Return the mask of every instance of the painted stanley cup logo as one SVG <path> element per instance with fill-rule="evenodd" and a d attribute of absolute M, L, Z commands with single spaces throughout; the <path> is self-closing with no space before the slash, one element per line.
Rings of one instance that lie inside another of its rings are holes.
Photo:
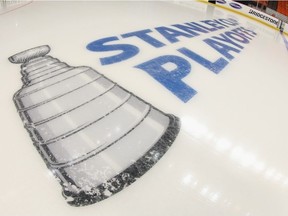
<path fill-rule="evenodd" d="M 165 153 L 174 141 L 179 131 L 180 126 L 178 118 L 170 114 L 166 114 L 136 96 L 89 67 L 72 67 L 48 55 L 50 46 L 39 46 L 14 55 L 8 59 L 13 63 L 21 63 L 21 70 L 23 86 L 14 96 L 14 101 L 23 122 L 35 146 L 49 168 L 60 182 L 63 189 L 63 193 L 69 204 L 76 206 L 88 205 L 102 200 L 118 192 L 135 181 L 154 165 Z"/>

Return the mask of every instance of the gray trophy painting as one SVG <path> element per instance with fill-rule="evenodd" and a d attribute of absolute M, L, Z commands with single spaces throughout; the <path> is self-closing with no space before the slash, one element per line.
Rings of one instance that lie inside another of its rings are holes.
<path fill-rule="evenodd" d="M 75 206 L 81 206 L 91 204 L 102 200 L 120 191 L 140 177 L 154 165 L 165 153 L 174 141 L 180 129 L 180 121 L 176 116 L 164 113 L 107 78 L 93 69 L 85 66 L 75 67 L 70 66 L 48 55 L 50 48 L 47 44 L 27 50 L 14 55 L 9 58 L 9 62 L 21 64 L 21 70 L 23 86 L 14 96 L 14 101 L 20 116 L 34 144 L 48 167 L 59 181 L 63 189 L 63 194 L 69 204 Z"/>

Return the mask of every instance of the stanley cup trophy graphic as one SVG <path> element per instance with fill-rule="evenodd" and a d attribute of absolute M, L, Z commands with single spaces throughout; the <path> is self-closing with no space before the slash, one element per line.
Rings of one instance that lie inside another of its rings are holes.
<path fill-rule="evenodd" d="M 70 66 L 48 55 L 50 47 L 46 45 L 27 50 L 14 55 L 9 58 L 10 62 L 21 64 L 21 70 L 23 86 L 14 96 L 14 101 L 20 116 L 34 144 L 48 167 L 59 181 L 63 189 L 63 194 L 69 204 L 76 206 L 88 205 L 102 200 L 120 191 L 140 177 L 154 165 L 165 153 L 174 141 L 180 129 L 179 119 L 173 115 L 164 113 L 123 88 L 91 68 L 85 66 L 75 67 Z"/>

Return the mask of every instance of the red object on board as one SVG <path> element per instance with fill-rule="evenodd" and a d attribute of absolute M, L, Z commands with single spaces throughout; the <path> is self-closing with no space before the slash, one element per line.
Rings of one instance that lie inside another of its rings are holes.
<path fill-rule="evenodd" d="M 288 16 L 288 1 L 278 1 L 277 12 L 278 12 L 284 15 Z"/>

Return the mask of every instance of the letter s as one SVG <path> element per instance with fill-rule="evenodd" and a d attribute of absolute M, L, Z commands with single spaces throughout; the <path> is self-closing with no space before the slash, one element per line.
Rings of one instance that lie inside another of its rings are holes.
<path fill-rule="evenodd" d="M 109 37 L 97 40 L 90 43 L 86 46 L 87 49 L 94 52 L 98 52 L 117 51 L 121 51 L 120 53 L 112 56 L 100 58 L 100 61 L 102 65 L 107 65 L 123 61 L 128 59 L 138 54 L 139 52 L 139 48 L 133 45 L 127 44 L 106 44 L 113 41 L 118 41 L 119 39 L 115 36 L 113 37 Z"/>

